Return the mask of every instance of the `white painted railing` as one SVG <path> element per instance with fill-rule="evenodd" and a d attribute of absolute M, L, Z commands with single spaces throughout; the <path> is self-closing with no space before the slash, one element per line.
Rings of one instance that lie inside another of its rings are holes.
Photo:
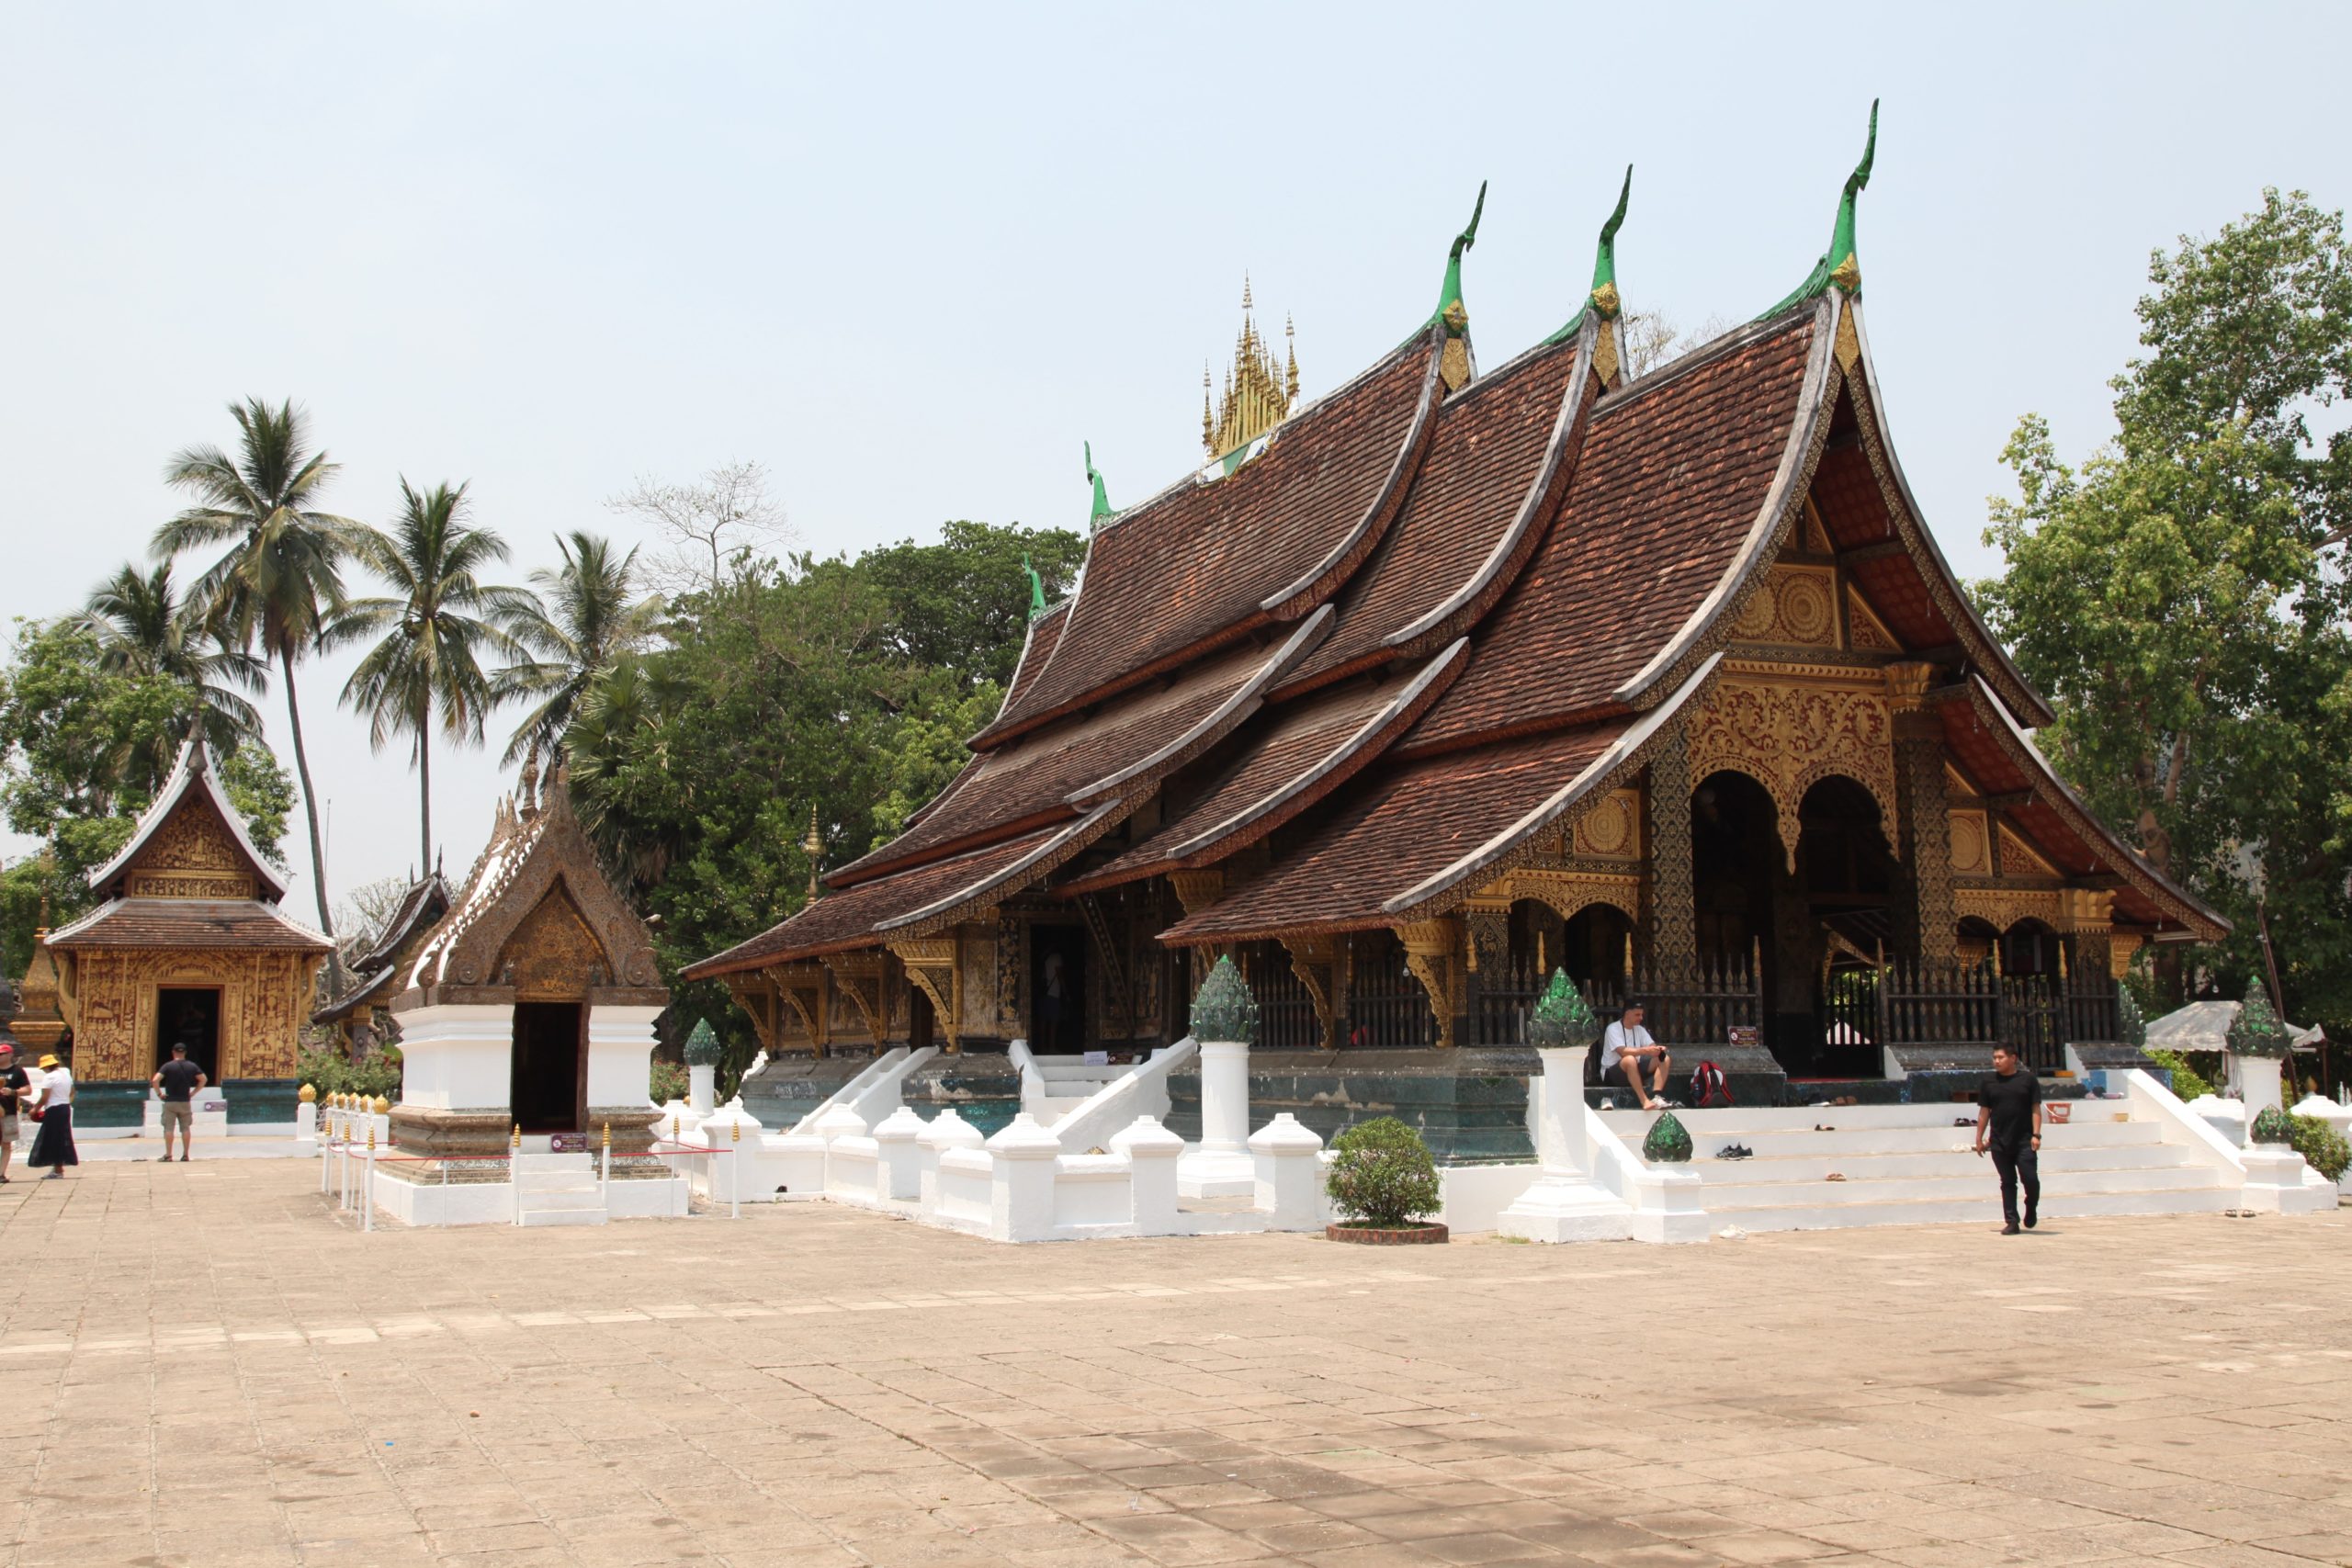
<path fill-rule="evenodd" d="M 870 1128 L 900 1106 L 905 1077 L 938 1054 L 938 1047 L 924 1047 L 914 1051 L 901 1045 L 882 1053 L 821 1103 L 802 1116 L 789 1131 L 799 1134 L 814 1130 L 821 1117 L 846 1108 Z"/>
<path fill-rule="evenodd" d="M 1172 1044 L 1156 1049 L 1148 1058 L 1105 1085 L 1049 1124 L 1064 1152 L 1076 1154 L 1108 1145 L 1110 1139 L 1142 1115 L 1164 1121 L 1170 1108 L 1168 1080 L 1174 1070 L 1196 1057 L 1199 1046 L 1194 1037 L 1187 1036 Z"/>

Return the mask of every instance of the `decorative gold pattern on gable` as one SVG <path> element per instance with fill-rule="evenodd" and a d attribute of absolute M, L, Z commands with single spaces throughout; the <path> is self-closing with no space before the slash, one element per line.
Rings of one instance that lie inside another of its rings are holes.
<path fill-rule="evenodd" d="M 1951 870 L 1956 875 L 1989 875 L 1991 871 L 1987 850 L 1986 827 L 1983 811 L 1955 810 L 1950 813 Z"/>
<path fill-rule="evenodd" d="M 2040 876 L 2055 877 L 2061 874 L 2050 862 L 2031 847 L 2007 824 L 2004 822 L 1999 830 L 2000 872 L 2003 876 Z"/>
<path fill-rule="evenodd" d="M 1820 513 L 1812 497 L 1808 495 L 1803 507 L 1800 536 L 1803 549 L 1810 553 L 1826 556 L 1834 553 L 1834 547 Z"/>
<path fill-rule="evenodd" d="M 1864 597 L 1849 585 L 1847 591 L 1847 597 L 1851 647 L 1857 650 L 1896 652 L 1904 651 L 1902 645 L 1872 610 Z"/>
<path fill-rule="evenodd" d="M 149 840 L 126 881 L 132 896 L 188 898 L 248 898 L 256 896 L 251 864 L 208 800 L 190 794 Z"/>
<path fill-rule="evenodd" d="M 1892 720 L 1883 682 L 1872 680 L 1867 687 L 1823 678 L 1798 680 L 1735 674 L 1719 680 L 1685 722 L 1690 777 L 1694 784 L 1721 770 L 1740 772 L 1762 784 L 1774 800 L 1788 864 L 1793 869 L 1801 825 L 1798 807 L 1812 785 L 1831 775 L 1849 776 L 1867 788 L 1881 807 L 1883 829 L 1889 844 L 1899 843 Z"/>
<path fill-rule="evenodd" d="M 1732 631 L 1736 639 L 1781 645 L 1836 648 L 1838 640 L 1835 600 L 1835 575 L 1831 569 L 1776 564 L 1748 602 Z"/>
<path fill-rule="evenodd" d="M 604 949 L 562 883 L 557 882 L 514 929 L 503 945 L 494 966 L 496 983 L 514 986 L 517 1000 L 584 1000 L 588 987 L 609 983 Z"/>
<path fill-rule="evenodd" d="M 1629 788 L 1611 790 L 1592 804 L 1577 821 L 1574 828 L 1574 854 L 1613 860 L 1635 860 L 1643 853 L 1640 829 L 1640 803 L 1637 792 Z"/>
<path fill-rule="evenodd" d="M 1974 784 L 1964 776 L 1950 760 L 1946 758 L 1944 769 L 1947 795 L 1956 798 L 1975 797 L 1980 793 Z"/>

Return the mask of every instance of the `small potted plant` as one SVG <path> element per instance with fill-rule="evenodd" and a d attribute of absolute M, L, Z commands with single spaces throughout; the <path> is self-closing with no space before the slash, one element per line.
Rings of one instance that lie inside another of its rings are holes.
<path fill-rule="evenodd" d="M 1440 1210 L 1443 1197 L 1436 1169 L 1420 1134 L 1391 1115 L 1360 1122 L 1341 1134 L 1333 1143 L 1334 1156 L 1326 1177 L 1326 1191 L 1344 1219 L 1327 1226 L 1327 1239 L 1373 1245 L 1442 1244 L 1449 1236 L 1445 1224 L 1420 1221 Z"/>

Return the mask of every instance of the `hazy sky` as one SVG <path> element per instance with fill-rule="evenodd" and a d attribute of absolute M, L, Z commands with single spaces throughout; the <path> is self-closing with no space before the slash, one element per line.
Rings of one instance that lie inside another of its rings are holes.
<path fill-rule="evenodd" d="M 1064 8 L 448 4 L 147 6 L 17 3 L 0 10 L 0 446 L 1 613 L 41 617 L 71 609 L 175 508 L 157 476 L 175 447 L 231 437 L 224 404 L 246 394 L 301 400 L 343 472 L 333 504 L 385 522 L 398 479 L 465 480 L 524 570 L 548 562 L 556 529 L 619 527 L 602 502 L 639 475 L 680 479 L 732 457 L 766 463 L 803 545 L 828 553 L 931 532 L 949 516 L 1083 525 L 1082 438 L 1125 502 L 1196 464 L 1202 364 L 1228 355 L 1245 268 L 1267 321 L 1294 313 L 1307 389 L 1327 389 L 1423 320 L 1480 179 L 1493 184 L 1464 288 L 1481 360 L 1498 364 L 1575 310 L 1623 165 L 1636 165 L 1618 277 L 1628 304 L 1688 324 L 1752 316 L 1796 285 L 1822 248 L 1873 96 L 1884 97 L 1878 159 L 1859 228 L 1872 342 L 1901 457 L 1946 551 L 1970 575 L 1996 564 L 1978 540 L 2002 443 L 2022 412 L 2044 412 L 2072 455 L 2108 434 L 2106 380 L 2131 354 L 2149 250 L 2242 214 L 2271 183 L 2340 207 L 2352 190 L 2337 78 L 2352 29 L 2340 7 L 1977 6 L 1883 25 L 1854 8 L 1281 6 Z M 404 750 L 371 756 L 334 662 L 305 671 L 304 705 L 337 894 L 413 862 L 416 800 Z M 488 829 L 496 750 L 436 760 L 435 827 L 460 873 Z M 311 908 L 299 825 L 291 908 Z M 283 696 L 266 702 L 284 754 Z"/>

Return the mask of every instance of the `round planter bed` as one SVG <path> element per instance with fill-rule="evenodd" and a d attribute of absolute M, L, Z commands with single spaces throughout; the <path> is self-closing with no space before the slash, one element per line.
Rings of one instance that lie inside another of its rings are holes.
<path fill-rule="evenodd" d="M 1442 1224 L 1435 1224 L 1392 1227 L 1342 1224 L 1334 1223 L 1326 1225 L 1326 1240 L 1376 1246 L 1426 1245 L 1445 1243 L 1449 1236 L 1448 1227 Z"/>

